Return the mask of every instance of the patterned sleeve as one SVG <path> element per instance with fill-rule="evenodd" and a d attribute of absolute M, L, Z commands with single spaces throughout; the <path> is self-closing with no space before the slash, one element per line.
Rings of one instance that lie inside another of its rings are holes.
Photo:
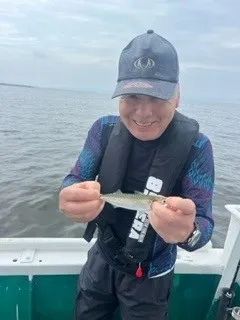
<path fill-rule="evenodd" d="M 102 119 L 97 119 L 94 123 L 88 132 L 88 134 L 82 150 L 74 166 L 71 170 L 69 174 L 65 177 L 60 188 L 62 189 L 73 184 L 73 183 L 85 181 L 95 180 L 98 170 L 102 155 L 101 142 L 102 123 Z"/>
<path fill-rule="evenodd" d="M 211 239 L 213 231 L 214 225 L 212 210 L 212 201 L 215 175 L 214 168 L 214 163 L 212 146 L 210 141 L 204 134 L 199 134 L 198 138 L 194 144 L 193 149 L 187 171 L 186 172 L 182 181 L 182 191 L 181 196 L 184 198 L 189 198 L 195 203 L 197 212 L 196 217 L 196 221 L 198 224 L 202 234 L 201 238 L 195 246 L 191 248 L 187 245 L 179 244 L 180 247 L 188 251 L 193 251 L 202 247 Z"/>

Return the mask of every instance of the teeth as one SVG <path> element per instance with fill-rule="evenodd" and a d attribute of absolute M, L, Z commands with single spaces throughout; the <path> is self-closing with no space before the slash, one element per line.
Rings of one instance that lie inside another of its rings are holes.
<path fill-rule="evenodd" d="M 149 126 L 153 123 L 152 122 L 148 123 L 140 123 L 136 121 L 135 121 L 137 125 L 142 126 Z"/>

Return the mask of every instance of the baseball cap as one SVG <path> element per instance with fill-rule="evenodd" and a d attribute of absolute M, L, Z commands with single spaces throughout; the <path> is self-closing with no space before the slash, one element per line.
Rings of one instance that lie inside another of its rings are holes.
<path fill-rule="evenodd" d="M 123 95 L 130 94 L 142 94 L 166 100 L 168 100 L 172 98 L 179 80 L 179 69 L 178 56 L 175 48 L 168 40 L 157 34 L 152 30 L 148 30 L 147 32 L 136 37 L 122 50 L 119 61 L 118 68 L 118 74 L 117 85 L 113 94 L 112 98 Z"/>

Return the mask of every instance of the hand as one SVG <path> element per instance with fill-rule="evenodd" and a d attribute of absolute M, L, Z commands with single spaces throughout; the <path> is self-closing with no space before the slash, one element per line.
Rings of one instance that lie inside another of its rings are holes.
<path fill-rule="evenodd" d="M 96 181 L 85 181 L 87 182 L 76 183 L 72 185 L 61 190 L 59 197 L 59 210 L 63 212 L 66 216 L 73 220 L 77 222 L 88 222 L 96 218 L 103 208 L 105 203 L 104 201 L 100 199 L 100 184 Z"/>
<path fill-rule="evenodd" d="M 157 233 L 162 237 L 165 242 L 170 243 L 180 243 L 185 241 L 190 235 L 194 229 L 194 224 L 196 213 L 196 207 L 193 201 L 189 199 L 184 199 L 180 197 L 168 197 L 166 200 L 166 205 L 163 205 L 155 200 L 152 205 L 152 211 L 149 217 L 149 221 Z"/>

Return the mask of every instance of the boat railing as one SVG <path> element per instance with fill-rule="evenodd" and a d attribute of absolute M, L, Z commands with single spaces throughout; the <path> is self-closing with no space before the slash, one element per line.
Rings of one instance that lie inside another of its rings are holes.
<path fill-rule="evenodd" d="M 7 274 L 62 274 L 66 273 L 71 274 L 78 274 L 87 257 L 88 250 L 92 246 L 96 239 L 88 243 L 82 238 L 0 238 L 0 275 Z M 230 221 L 227 234 L 223 248 L 213 248 L 211 242 L 202 248 L 193 252 L 188 252 L 185 250 L 178 248 L 176 268 L 177 273 L 219 274 L 222 275 L 219 289 L 229 286 L 233 278 L 240 255 L 240 205 L 226 205 L 226 209 L 231 213 Z"/>

